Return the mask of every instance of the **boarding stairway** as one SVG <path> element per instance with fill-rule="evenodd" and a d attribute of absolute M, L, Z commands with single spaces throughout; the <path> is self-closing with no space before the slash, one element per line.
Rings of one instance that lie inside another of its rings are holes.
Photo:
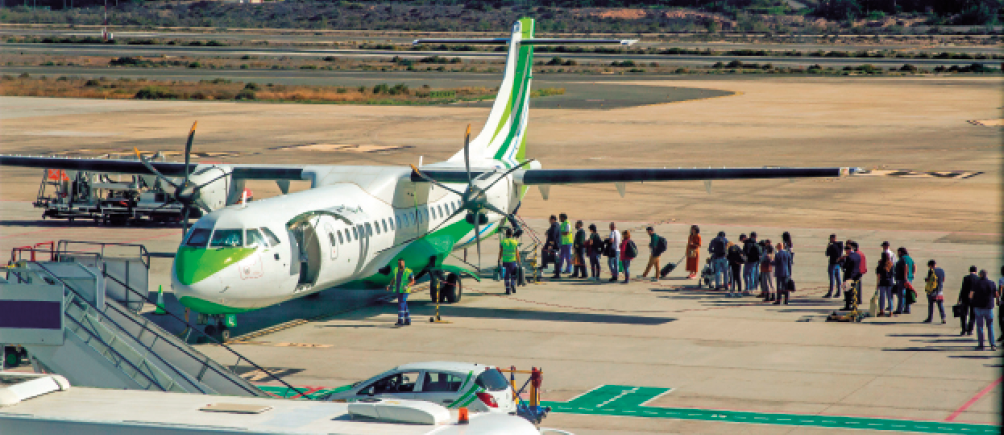
<path fill-rule="evenodd" d="M 74 385 L 108 388 L 132 389 L 224 395 L 268 397 L 265 392 L 191 346 L 184 339 L 168 332 L 139 314 L 150 295 L 136 289 L 146 287 L 150 257 L 141 246 L 135 256 L 107 256 L 103 245 L 100 252 L 69 250 L 70 245 L 60 242 L 59 248 L 52 256 L 52 261 L 19 260 L 7 266 L 7 280 L 0 279 L 0 343 L 21 345 L 27 350 L 35 367 L 62 375 Z M 226 350 L 236 358 L 234 369 L 243 362 L 265 375 L 269 372 L 223 344 L 193 328 L 186 328 L 185 335 L 194 333 Z M 189 325 L 182 318 L 166 313 L 181 325 Z"/>

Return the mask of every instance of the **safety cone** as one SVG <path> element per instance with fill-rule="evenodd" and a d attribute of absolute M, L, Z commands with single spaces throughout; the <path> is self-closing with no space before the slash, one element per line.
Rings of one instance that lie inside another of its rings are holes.
<path fill-rule="evenodd" d="M 158 293 L 156 302 L 157 306 L 154 315 L 163 315 L 168 314 L 164 308 L 164 300 L 163 296 L 162 285 L 160 285 L 158 289 Z"/>

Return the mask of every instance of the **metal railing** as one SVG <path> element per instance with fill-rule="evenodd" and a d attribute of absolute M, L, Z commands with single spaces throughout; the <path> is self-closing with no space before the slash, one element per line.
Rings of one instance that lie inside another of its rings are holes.
<path fill-rule="evenodd" d="M 137 248 L 139 251 L 139 257 L 148 270 L 150 267 L 150 254 L 144 245 L 138 244 L 103 242 L 63 240 L 59 240 L 56 246 L 55 255 L 58 258 L 62 253 L 75 254 L 89 252 L 80 250 L 72 251 L 68 249 L 71 244 L 77 244 L 89 246 L 96 246 L 99 250 L 98 254 L 100 258 L 105 258 L 105 249 L 108 247 L 114 247 Z"/>

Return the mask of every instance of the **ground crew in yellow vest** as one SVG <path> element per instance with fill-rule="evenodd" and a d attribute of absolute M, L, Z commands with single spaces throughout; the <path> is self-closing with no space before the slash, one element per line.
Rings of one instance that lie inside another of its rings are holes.
<path fill-rule="evenodd" d="M 386 289 L 397 294 L 398 302 L 398 320 L 395 326 L 406 326 L 411 324 L 407 301 L 409 295 L 411 291 L 411 286 L 415 284 L 415 279 L 412 271 L 406 267 L 404 259 L 399 259 L 396 266 L 392 268 L 391 274 L 392 280 Z"/>
<path fill-rule="evenodd" d="M 560 246 L 559 257 L 556 266 L 554 278 L 560 278 L 560 272 L 564 264 L 564 273 L 570 274 L 572 265 L 572 253 L 574 233 L 568 220 L 568 215 L 562 212 L 559 216 L 560 224 L 559 228 Z"/>
<path fill-rule="evenodd" d="M 513 238 L 513 232 L 511 228 L 504 228 L 504 236 L 501 242 L 501 248 L 499 256 L 499 260 L 504 268 L 504 281 L 506 294 L 515 293 L 517 283 L 520 260 L 520 256 L 518 250 L 518 241 Z"/>

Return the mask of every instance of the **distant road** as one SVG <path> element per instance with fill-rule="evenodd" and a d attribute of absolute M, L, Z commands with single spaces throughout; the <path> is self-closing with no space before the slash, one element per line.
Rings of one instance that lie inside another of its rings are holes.
<path fill-rule="evenodd" d="M 283 56 L 320 59 L 327 56 L 354 59 L 382 58 L 387 59 L 397 56 L 410 59 L 418 59 L 431 56 L 458 57 L 469 60 L 504 60 L 505 53 L 497 52 L 404 51 L 327 49 L 288 47 L 203 47 L 148 45 L 77 44 L 16 44 L 0 44 L 0 55 L 8 53 L 24 53 L 58 55 L 99 56 L 148 56 L 152 57 L 167 56 L 225 56 L 238 57 L 246 55 L 265 57 L 276 57 Z M 907 59 L 881 58 L 786 57 L 782 56 L 720 56 L 609 54 L 537 53 L 537 59 L 548 59 L 553 56 L 589 63 L 602 64 L 624 60 L 647 63 L 658 62 L 666 66 L 708 66 L 720 61 L 725 63 L 737 59 L 745 63 L 769 63 L 775 66 L 802 67 L 817 64 L 838 68 L 867 64 L 885 67 L 900 66 L 907 63 L 924 67 L 967 65 L 974 63 L 1000 63 L 1000 60 Z"/>
<path fill-rule="evenodd" d="M 690 49 L 733 50 L 764 50 L 809 52 L 821 50 L 826 51 L 895 50 L 899 50 L 934 53 L 945 52 L 957 53 L 986 54 L 1000 53 L 1002 47 L 981 45 L 964 46 L 931 44 L 923 45 L 898 44 L 891 41 L 873 45 L 800 43 L 781 43 L 690 42 L 670 42 L 654 40 L 643 40 L 635 46 L 665 48 L 674 47 Z M 147 31 L 116 31 L 112 28 L 118 40 L 139 39 L 160 39 L 238 41 L 267 41 L 273 43 L 309 44 L 352 41 L 357 42 L 402 44 L 411 43 L 415 38 L 411 36 L 365 35 L 346 35 L 326 33 L 312 34 L 301 32 L 290 34 L 262 33 L 214 33 Z M 91 37 L 100 36 L 100 30 L 5 29 L 0 29 L 0 36 L 73 37 Z"/>

